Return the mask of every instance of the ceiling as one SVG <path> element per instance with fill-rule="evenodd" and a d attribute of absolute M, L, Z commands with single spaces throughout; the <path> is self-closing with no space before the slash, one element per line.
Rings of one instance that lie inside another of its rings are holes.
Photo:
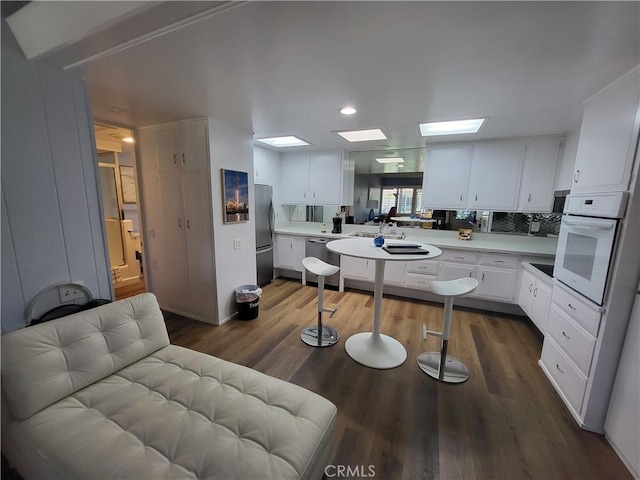
<path fill-rule="evenodd" d="M 140 16 L 129 15 L 118 31 L 113 22 L 93 36 L 44 56 L 43 60 L 82 71 L 88 80 L 94 117 L 101 122 L 136 127 L 206 115 L 255 133 L 255 137 L 294 135 L 309 141 L 314 149 L 374 150 L 423 147 L 426 139 L 418 134 L 418 122 L 489 116 L 489 120 L 479 134 L 431 138 L 431 142 L 563 134 L 579 127 L 583 101 L 640 62 L 640 2 L 397 2 L 258 1 L 254 2 L 193 2 L 163 3 L 163 8 L 184 12 L 197 8 L 201 12 L 177 22 L 167 16 L 168 28 L 161 29 L 163 15 L 149 7 Z M 390 137 L 385 141 L 349 143 L 333 132 L 337 130 L 380 128 Z M 349 118 L 337 112 L 343 105 L 353 105 L 359 111 Z M 130 37 L 146 20 L 146 32 L 140 42 Z"/>

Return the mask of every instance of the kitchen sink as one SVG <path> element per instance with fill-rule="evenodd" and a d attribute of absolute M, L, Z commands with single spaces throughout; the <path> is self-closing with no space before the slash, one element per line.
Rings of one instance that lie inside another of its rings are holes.
<path fill-rule="evenodd" d="M 362 232 L 356 231 L 358 232 L 353 232 L 347 235 L 353 237 L 373 238 L 378 234 L 373 232 Z M 383 234 L 385 239 L 394 240 L 404 240 L 407 236 L 404 234 Z"/>

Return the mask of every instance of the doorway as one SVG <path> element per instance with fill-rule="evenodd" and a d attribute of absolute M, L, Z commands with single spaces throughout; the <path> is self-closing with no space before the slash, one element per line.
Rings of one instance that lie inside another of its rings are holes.
<path fill-rule="evenodd" d="M 140 234 L 141 230 L 135 168 L 135 150 L 132 130 L 105 124 L 95 123 L 94 127 L 98 157 L 98 174 L 104 214 L 104 220 L 112 282 L 117 300 L 146 291 L 143 264 L 143 247 Z"/>

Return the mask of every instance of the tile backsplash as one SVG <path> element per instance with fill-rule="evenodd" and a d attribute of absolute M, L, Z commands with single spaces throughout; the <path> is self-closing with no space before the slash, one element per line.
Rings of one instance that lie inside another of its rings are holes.
<path fill-rule="evenodd" d="M 518 233 L 525 234 L 532 233 L 558 235 L 559 233 L 562 214 L 556 213 L 534 213 L 494 212 L 491 227 L 491 232 L 500 233 Z M 538 230 L 536 233 L 536 225 Z M 530 223 L 532 228 L 530 229 Z"/>

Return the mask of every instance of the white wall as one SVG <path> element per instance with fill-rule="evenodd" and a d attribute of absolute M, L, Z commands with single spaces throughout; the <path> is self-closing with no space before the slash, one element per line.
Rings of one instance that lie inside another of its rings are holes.
<path fill-rule="evenodd" d="M 253 156 L 252 133 L 240 130 L 218 121 L 209 119 L 209 132 L 213 211 L 214 249 L 216 273 L 216 285 L 218 305 L 218 317 L 220 324 L 229 319 L 237 310 L 235 302 L 235 287 L 246 284 L 255 284 L 257 279 L 256 263 L 255 222 L 253 212 L 255 212 Z M 250 213 L 248 222 L 225 224 L 223 220 L 223 202 L 221 168 L 249 172 Z M 234 251 L 234 239 L 242 239 L 242 248 Z"/>
<path fill-rule="evenodd" d="M 94 149 L 91 115 L 82 78 L 46 64 L 25 60 L 8 28 L 2 28 L 2 173 L 2 226 L 1 231 L 2 261 L 2 331 L 7 332 L 22 327 L 26 322 L 26 310 L 29 303 L 40 291 L 52 284 L 71 281 L 81 282 L 98 298 L 114 298 L 108 265 L 96 175 L 97 162 Z"/>

